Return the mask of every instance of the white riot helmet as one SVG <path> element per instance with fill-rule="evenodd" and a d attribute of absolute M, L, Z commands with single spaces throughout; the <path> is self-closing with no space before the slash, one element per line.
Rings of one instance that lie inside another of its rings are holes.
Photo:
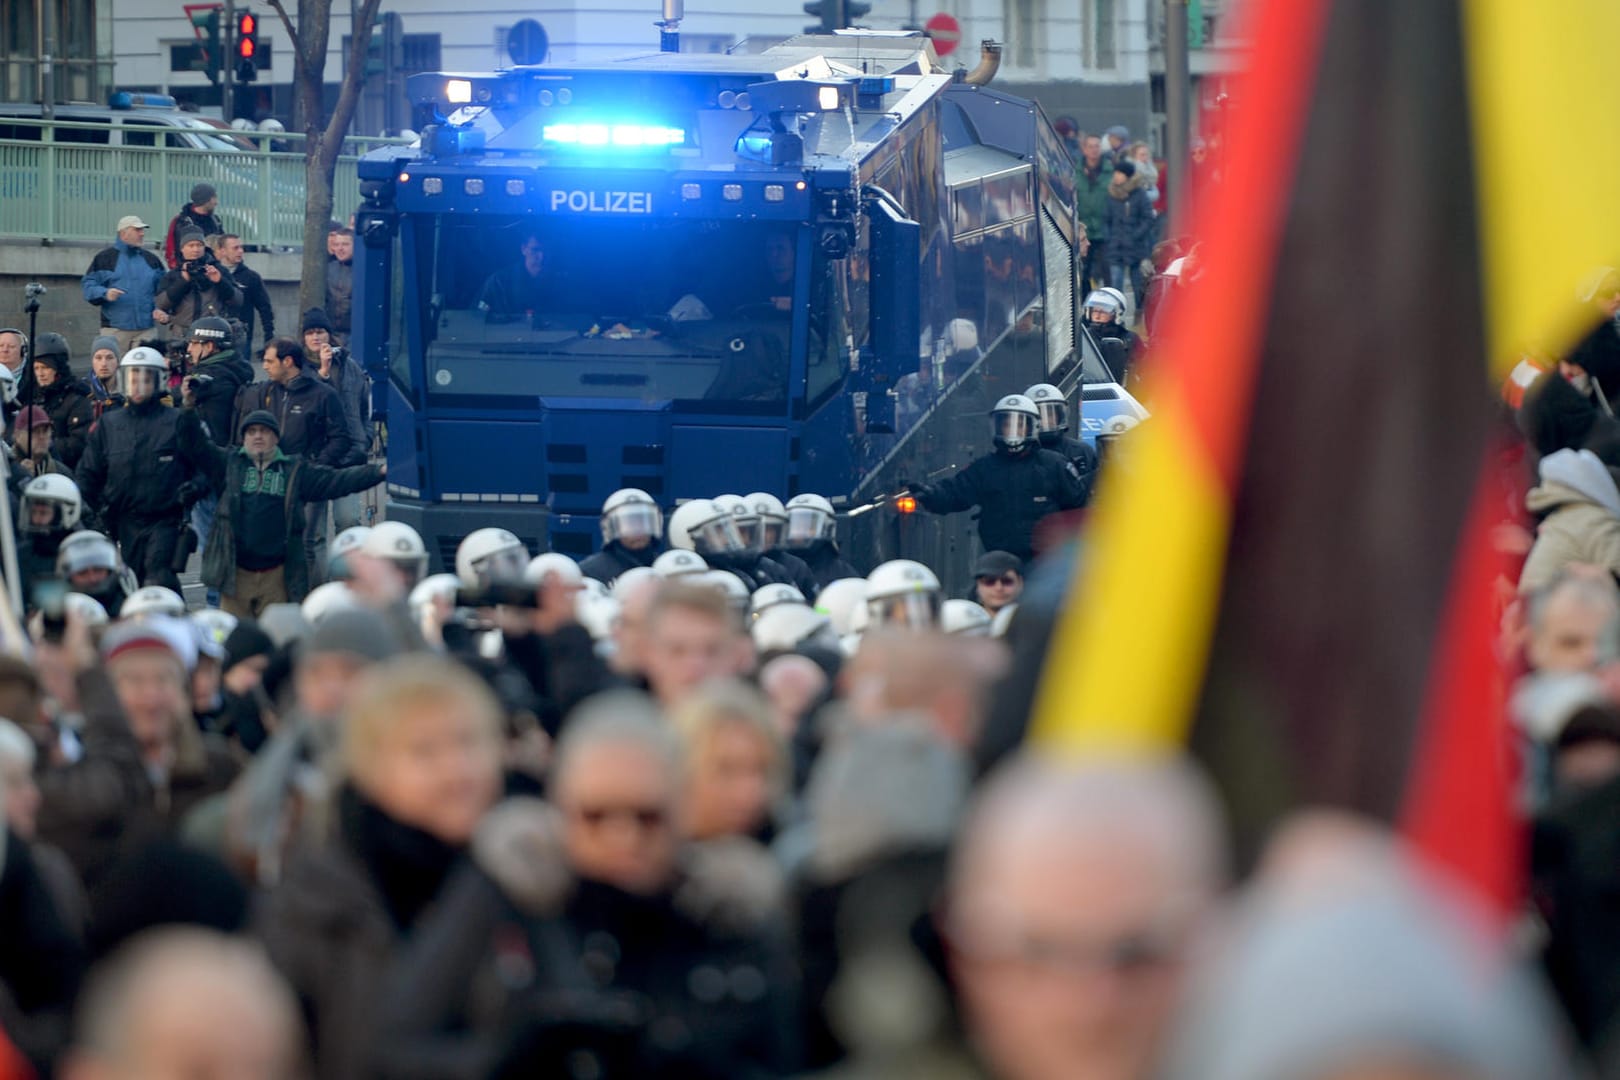
<path fill-rule="evenodd" d="M 1041 383 L 1030 387 L 1025 394 L 1036 406 L 1038 413 L 1038 432 L 1042 434 L 1053 433 L 1062 433 L 1068 431 L 1068 404 L 1061 391 L 1053 384 Z"/>
<path fill-rule="evenodd" d="M 155 615 L 185 617 L 186 607 L 183 597 L 168 588 L 160 586 L 145 586 L 126 598 L 119 612 L 119 618 L 124 619 Z"/>
<path fill-rule="evenodd" d="M 441 600 L 453 608 L 457 592 L 461 585 L 460 578 L 453 574 L 443 573 L 427 577 L 415 585 L 411 590 L 407 599 L 407 608 L 413 620 L 418 626 L 422 625 L 423 617 L 430 606 Z"/>
<path fill-rule="evenodd" d="M 356 525 L 343 530 L 334 537 L 330 547 L 329 558 L 334 558 L 363 549 L 366 540 L 372 531 L 370 526 Z"/>
<path fill-rule="evenodd" d="M 601 511 L 600 526 L 604 544 L 616 542 L 629 546 L 637 540 L 653 541 L 663 534 L 663 516 L 655 500 L 644 489 L 626 488 L 613 492 L 604 503 Z"/>
<path fill-rule="evenodd" d="M 126 353 L 120 362 L 118 369 L 118 391 L 133 405 L 156 399 L 163 393 L 163 386 L 168 374 L 168 363 L 163 354 L 157 350 L 147 346 L 137 346 Z"/>
<path fill-rule="evenodd" d="M 989 635 L 994 638 L 1001 638 L 1005 636 L 1016 613 L 1018 604 L 1009 604 L 997 611 L 990 624 Z"/>
<path fill-rule="evenodd" d="M 654 562 L 651 568 L 658 576 L 667 579 L 703 574 L 709 569 L 707 563 L 699 556 L 693 552 L 680 549 L 675 549 L 662 553 Z"/>
<path fill-rule="evenodd" d="M 764 553 L 781 547 L 787 521 L 786 509 L 780 499 L 768 492 L 755 492 L 743 497 L 749 508 L 749 521 L 753 536 L 743 538 L 757 550 Z"/>
<path fill-rule="evenodd" d="M 0 401 L 8 405 L 16 403 L 18 398 L 18 387 L 16 375 L 4 365 L 0 363 Z"/>
<path fill-rule="evenodd" d="M 317 627 L 324 618 L 337 611 L 355 610 L 360 607 L 359 601 L 348 585 L 342 582 L 327 582 L 310 591 L 300 606 L 300 611 L 305 621 L 312 627 Z"/>
<path fill-rule="evenodd" d="M 735 526 L 742 550 L 755 550 L 754 542 L 756 518 L 749 504 L 742 496 L 733 494 L 723 494 L 714 497 L 711 501 L 719 509 L 730 515 Z"/>
<path fill-rule="evenodd" d="M 1038 439 L 1039 413 L 1033 401 L 1022 394 L 1010 394 L 997 401 L 991 413 L 993 442 L 998 450 L 1010 453 L 1018 453 L 1030 447 Z"/>
<path fill-rule="evenodd" d="M 941 609 L 940 624 L 943 631 L 948 634 L 977 637 L 989 636 L 991 616 L 980 604 L 964 599 L 951 599 L 945 601 Z"/>
<path fill-rule="evenodd" d="M 734 518 L 726 509 L 707 499 L 696 499 L 682 504 L 671 514 L 668 526 L 670 548 L 697 552 L 701 555 L 735 553 L 745 549 Z"/>
<path fill-rule="evenodd" d="M 823 637 L 830 648 L 838 644 L 832 635 L 829 621 L 825 616 L 802 604 L 785 604 L 770 608 L 752 624 L 751 633 L 756 649 L 762 653 L 792 651 Z"/>
<path fill-rule="evenodd" d="M 603 642 L 611 640 L 613 628 L 619 614 L 620 603 L 608 595 L 596 596 L 582 591 L 576 599 L 575 611 L 577 620 L 595 642 Z"/>
<path fill-rule="evenodd" d="M 628 569 L 616 577 L 613 583 L 611 593 L 616 596 L 623 597 L 627 596 L 641 584 L 649 580 L 662 580 L 663 576 L 650 566 L 637 566 Z"/>
<path fill-rule="evenodd" d="M 1123 294 L 1109 286 L 1092 291 L 1086 296 L 1082 308 L 1082 318 L 1088 324 L 1122 323 L 1126 307 Z"/>
<path fill-rule="evenodd" d="M 364 554 L 393 563 L 405 576 L 407 588 L 413 586 L 424 578 L 428 570 L 429 555 L 421 536 L 414 528 L 404 522 L 394 521 L 382 521 L 371 527 L 361 548 Z"/>
<path fill-rule="evenodd" d="M 239 623 L 237 617 L 227 612 L 217 609 L 203 609 L 191 614 L 190 619 L 205 639 L 222 648 Z"/>
<path fill-rule="evenodd" d="M 853 617 L 857 611 L 864 612 L 868 588 L 866 578 L 844 578 L 831 581 L 819 591 L 816 598 L 815 609 L 828 616 L 835 631 L 840 635 L 849 634 L 853 629 Z"/>
<path fill-rule="evenodd" d="M 606 597 L 610 595 L 610 590 L 607 584 L 598 579 L 583 575 L 580 582 L 580 591 L 584 594 Z"/>
<path fill-rule="evenodd" d="M 64 598 L 64 606 L 66 611 L 88 626 L 92 627 L 105 626 L 109 621 L 109 617 L 104 607 L 91 596 L 77 592 L 68 592 Z"/>
<path fill-rule="evenodd" d="M 104 570 L 116 576 L 121 566 L 116 546 L 103 534 L 90 530 L 81 530 L 66 537 L 59 546 L 56 567 L 57 575 L 72 582 L 74 576 L 89 570 Z"/>
<path fill-rule="evenodd" d="M 781 583 L 774 583 L 762 587 L 754 591 L 750 599 L 749 613 L 752 618 L 757 620 L 763 613 L 771 608 L 784 604 L 797 604 L 809 607 L 808 603 L 801 590 L 791 584 Z"/>
<path fill-rule="evenodd" d="M 553 575 L 558 584 L 573 590 L 584 589 L 584 577 L 577 563 L 565 554 L 549 552 L 534 557 L 528 564 L 523 573 L 523 581 L 537 588 L 544 584 L 547 575 Z"/>
<path fill-rule="evenodd" d="M 528 551 L 516 535 L 503 528 L 482 528 L 470 533 L 458 547 L 455 560 L 457 574 L 467 588 L 484 588 L 495 582 L 512 582 L 520 580 L 529 560 Z"/>
<path fill-rule="evenodd" d="M 359 525 L 344 529 L 334 538 L 328 550 L 327 565 L 327 577 L 333 580 L 348 580 L 352 575 L 344 557 L 363 549 L 364 543 L 371 530 L 369 526 Z"/>
<path fill-rule="evenodd" d="M 17 529 L 24 533 L 49 533 L 66 532 L 77 528 L 82 514 L 82 499 L 77 485 L 66 476 L 52 473 L 35 477 L 24 486 L 20 499 Z"/>
<path fill-rule="evenodd" d="M 896 626 L 922 629 L 937 626 L 941 602 L 941 588 L 938 578 L 928 567 L 912 560 L 898 559 L 881 564 L 868 576 L 867 609 L 870 627 Z"/>
<path fill-rule="evenodd" d="M 836 535 L 836 515 L 830 502 L 820 494 L 807 493 L 792 497 L 785 506 L 786 522 L 782 546 L 791 549 L 803 549 L 823 540 L 833 540 Z"/>
<path fill-rule="evenodd" d="M 734 610 L 741 616 L 748 612 L 750 604 L 750 594 L 748 586 L 740 577 L 729 571 L 711 569 L 704 574 L 700 583 L 711 586 L 724 594 Z"/>

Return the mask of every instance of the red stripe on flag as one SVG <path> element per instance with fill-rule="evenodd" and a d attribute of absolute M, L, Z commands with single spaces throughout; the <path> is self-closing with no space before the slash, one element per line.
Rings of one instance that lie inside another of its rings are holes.
<path fill-rule="evenodd" d="M 1402 830 L 1421 852 L 1495 902 L 1506 919 L 1522 897 L 1527 866 L 1524 825 L 1515 810 L 1514 785 L 1518 771 L 1514 746 L 1507 727 L 1501 672 L 1494 652 L 1495 616 L 1492 587 L 1505 565 L 1491 543 L 1491 530 L 1498 517 L 1493 478 L 1487 468 L 1477 484 L 1474 501 L 1458 543 L 1449 594 L 1431 659 L 1431 674 L 1404 799 Z"/>

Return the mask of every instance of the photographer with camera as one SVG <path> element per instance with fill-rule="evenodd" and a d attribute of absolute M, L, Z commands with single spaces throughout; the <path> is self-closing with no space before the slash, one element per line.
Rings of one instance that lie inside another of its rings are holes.
<path fill-rule="evenodd" d="M 241 292 L 234 280 L 208 249 L 202 232 L 195 228 L 183 228 L 178 233 L 177 240 L 182 259 L 178 268 L 167 272 L 158 287 L 156 305 L 159 310 L 168 313 L 168 324 L 174 339 L 185 340 L 194 321 L 206 317 L 234 317 L 241 302 Z"/>
<path fill-rule="evenodd" d="M 220 593 L 224 610 L 240 618 L 256 618 L 270 604 L 302 601 L 309 588 L 309 567 L 304 544 L 304 505 L 368 489 L 384 479 L 386 466 L 359 466 L 334 470 L 301 457 L 291 457 L 279 450 L 281 427 L 274 414 L 263 409 L 247 413 L 242 422 L 242 447 L 232 449 L 206 445 L 201 468 L 219 500 L 203 556 L 202 577 L 205 584 Z"/>

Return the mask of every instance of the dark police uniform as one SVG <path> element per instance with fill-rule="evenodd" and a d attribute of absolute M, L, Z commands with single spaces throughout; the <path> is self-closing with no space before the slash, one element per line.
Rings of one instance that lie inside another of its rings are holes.
<path fill-rule="evenodd" d="M 929 512 L 947 514 L 979 507 L 978 530 L 983 549 L 1007 551 L 1028 562 L 1033 556 L 1033 532 L 1038 521 L 1050 513 L 1082 507 L 1086 496 L 1085 484 L 1074 464 L 1052 450 L 1039 449 L 1015 456 L 997 452 L 980 457 L 956 475 L 941 482 L 911 489 L 921 506 Z"/>

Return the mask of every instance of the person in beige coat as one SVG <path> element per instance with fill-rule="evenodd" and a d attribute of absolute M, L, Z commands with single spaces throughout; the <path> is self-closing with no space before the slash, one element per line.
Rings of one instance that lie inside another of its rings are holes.
<path fill-rule="evenodd" d="M 1620 578 L 1620 491 L 1609 468 L 1590 450 L 1563 449 L 1542 458 L 1539 469 L 1540 483 L 1527 494 L 1527 507 L 1539 520 L 1536 538 L 1520 575 L 1519 593 L 1531 594 L 1554 580 L 1562 568 L 1574 562 L 1599 566 Z"/>

